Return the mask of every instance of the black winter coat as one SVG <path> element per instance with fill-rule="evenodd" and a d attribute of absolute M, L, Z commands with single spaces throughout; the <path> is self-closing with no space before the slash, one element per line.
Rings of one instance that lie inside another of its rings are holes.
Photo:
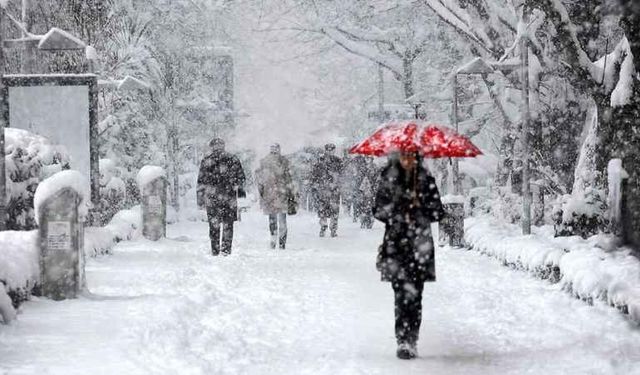
<path fill-rule="evenodd" d="M 425 168 L 419 165 L 413 173 L 407 173 L 397 160 L 392 160 L 382 171 L 373 209 L 375 218 L 385 223 L 385 232 L 383 242 L 379 249 L 377 267 L 381 274 L 383 281 L 396 281 L 401 280 L 415 282 L 435 281 L 436 277 L 435 269 L 434 246 L 430 224 L 443 218 L 444 212 L 434 177 L 430 176 Z"/>
<path fill-rule="evenodd" d="M 198 205 L 206 207 L 208 213 L 212 216 L 224 221 L 237 221 L 237 191 L 239 196 L 244 196 L 244 191 L 245 175 L 241 164 L 239 160 L 236 156 L 224 151 L 216 151 L 208 155 L 202 160 L 199 172 L 198 181 Z"/>
<path fill-rule="evenodd" d="M 343 164 L 340 158 L 334 155 L 329 155 L 325 154 L 319 158 L 313 166 L 311 173 L 311 188 L 314 196 L 318 211 L 319 217 L 326 217 L 338 214 L 339 209 L 341 176 L 343 169 Z"/>

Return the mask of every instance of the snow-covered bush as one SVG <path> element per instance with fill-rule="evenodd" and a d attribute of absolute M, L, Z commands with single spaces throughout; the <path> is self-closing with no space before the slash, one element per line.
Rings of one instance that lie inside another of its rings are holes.
<path fill-rule="evenodd" d="M 606 230 L 608 223 L 606 216 L 607 207 L 604 192 L 600 190 L 592 188 L 587 188 L 579 194 L 575 192 L 571 195 L 566 195 L 560 198 L 560 201 L 555 204 L 554 216 L 555 236 L 567 236 L 578 235 L 584 238 L 597 234 Z"/>
<path fill-rule="evenodd" d="M 494 191 L 491 201 L 492 213 L 495 217 L 502 221 L 510 223 L 515 223 L 520 221 L 522 214 L 522 198 L 519 194 L 511 192 L 511 187 L 497 187 Z"/>
<path fill-rule="evenodd" d="M 142 226 L 142 215 L 140 205 L 128 210 L 123 210 L 116 213 L 107 225 L 103 227 L 89 227 L 85 228 L 84 252 L 87 257 L 95 257 L 101 255 L 109 254 L 114 245 L 119 242 L 125 240 L 130 240 L 138 235 Z"/>
<path fill-rule="evenodd" d="M 37 231 L 0 231 L 0 289 L 4 289 L 0 293 L 6 292 L 12 301 L 15 308 L 28 298 L 32 290 L 36 285 L 39 278 L 39 263 L 38 236 Z"/>
<path fill-rule="evenodd" d="M 127 194 L 127 190 L 125 182 L 122 178 L 123 173 L 123 169 L 118 167 L 116 163 L 110 159 L 101 159 L 99 163 L 100 175 L 100 201 L 98 205 L 98 210 L 99 214 L 98 223 L 104 224 L 110 221 L 117 212 L 125 208 Z"/>
<path fill-rule="evenodd" d="M 33 208 L 33 198 L 38 184 L 44 179 L 60 171 L 69 167 L 69 159 L 68 154 L 63 146 L 53 144 L 46 138 L 21 129 L 7 128 L 5 132 L 5 157 L 7 181 L 7 228 L 11 230 L 33 230 L 36 226 Z"/>

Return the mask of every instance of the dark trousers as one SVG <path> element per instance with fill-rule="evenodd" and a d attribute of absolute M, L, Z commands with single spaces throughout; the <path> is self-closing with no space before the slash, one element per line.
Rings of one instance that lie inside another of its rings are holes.
<path fill-rule="evenodd" d="M 287 236 L 287 228 L 286 213 L 278 213 L 276 214 L 269 214 L 269 227 L 270 233 L 272 237 L 271 244 L 272 248 L 275 248 L 275 238 L 278 237 L 279 247 L 284 249 L 285 247 Z"/>
<path fill-rule="evenodd" d="M 397 281 L 393 281 L 392 286 L 394 291 L 395 301 L 395 331 L 398 344 L 403 343 L 415 344 L 419 337 L 419 333 L 422 315 L 422 294 L 424 287 L 424 283 L 420 282 L 415 283 L 411 282 Z"/>
<path fill-rule="evenodd" d="M 209 234 L 211 242 L 211 250 L 213 255 L 218 255 L 221 250 L 223 254 L 227 255 L 231 253 L 232 242 L 233 238 L 233 220 L 223 220 L 208 213 L 209 230 Z M 222 229 L 222 235 L 220 234 Z"/>
<path fill-rule="evenodd" d="M 329 225 L 330 231 L 332 235 L 336 235 L 337 234 L 338 224 L 338 215 L 337 213 L 335 214 L 331 214 L 329 217 Z M 319 221 L 321 229 L 321 235 L 322 233 L 323 235 L 327 228 L 327 218 L 325 217 L 321 217 Z"/>

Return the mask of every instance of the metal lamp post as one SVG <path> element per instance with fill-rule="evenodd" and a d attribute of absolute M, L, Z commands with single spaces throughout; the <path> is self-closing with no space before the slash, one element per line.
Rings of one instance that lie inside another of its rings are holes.
<path fill-rule="evenodd" d="M 529 77 L 528 54 L 528 40 L 525 38 L 521 38 L 521 59 L 520 64 L 489 63 L 479 57 L 476 58 L 467 64 L 456 70 L 453 76 L 453 92 L 452 119 L 457 132 L 459 130 L 458 107 L 457 89 L 458 85 L 457 79 L 458 75 L 479 75 L 483 76 L 500 71 L 512 71 L 521 67 L 521 78 L 523 83 L 521 112 L 522 120 L 522 139 L 523 183 L 522 191 L 523 197 L 523 211 L 522 228 L 525 235 L 531 233 L 531 200 L 529 174 L 530 176 L 529 159 L 529 142 L 528 137 L 530 117 L 529 104 Z M 452 165 L 452 175 L 455 194 L 460 194 L 462 189 L 460 184 L 458 160 L 454 159 Z"/>
<path fill-rule="evenodd" d="M 456 132 L 459 132 L 458 103 L 458 99 L 457 95 L 458 89 L 458 75 L 478 75 L 485 76 L 496 71 L 490 65 L 481 58 L 476 58 L 467 64 L 456 70 L 453 75 L 453 84 L 452 82 L 453 93 L 452 119 Z M 453 159 L 452 164 L 452 174 L 454 194 L 459 196 L 462 192 L 461 180 L 459 176 L 459 163 L 458 159 Z"/>

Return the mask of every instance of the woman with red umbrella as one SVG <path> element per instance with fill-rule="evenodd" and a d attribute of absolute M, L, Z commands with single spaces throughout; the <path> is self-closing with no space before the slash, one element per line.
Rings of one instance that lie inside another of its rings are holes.
<path fill-rule="evenodd" d="M 370 137 L 349 151 L 353 153 L 376 155 L 389 155 L 388 165 L 382 170 L 373 209 L 374 217 L 385 224 L 384 238 L 377 257 L 377 269 L 381 272 L 382 280 L 391 282 L 395 299 L 395 332 L 398 345 L 396 355 L 403 360 L 417 357 L 417 344 L 422 315 L 422 294 L 425 282 L 436 281 L 434 247 L 430 223 L 441 220 L 445 214 L 435 180 L 429 173 L 423 161 L 423 157 L 474 156 L 480 154 L 479 150 L 466 139 L 450 129 L 437 126 L 420 126 L 413 122 L 401 124 L 389 124 L 380 128 Z"/>

